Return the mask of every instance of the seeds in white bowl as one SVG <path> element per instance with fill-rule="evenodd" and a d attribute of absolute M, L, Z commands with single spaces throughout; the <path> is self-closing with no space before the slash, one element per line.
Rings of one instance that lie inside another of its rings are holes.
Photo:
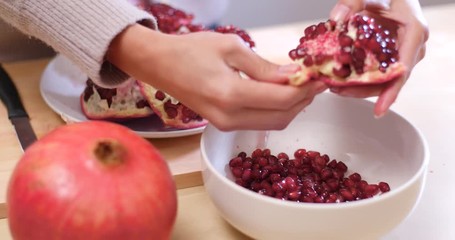
<path fill-rule="evenodd" d="M 290 159 L 288 154 L 282 152 L 275 155 L 271 154 L 270 149 L 255 149 L 249 157 L 245 152 L 241 152 L 235 157 L 230 160 L 229 167 L 236 183 L 241 186 L 261 194 L 279 199 L 300 202 L 329 203 L 335 203 L 355 201 L 368 198 L 390 191 L 390 187 L 388 183 L 384 182 L 380 182 L 376 184 L 371 184 L 364 180 L 359 173 L 355 172 L 346 176 L 348 168 L 344 162 L 334 159 L 330 159 L 328 155 L 315 151 L 311 151 L 301 148 L 294 151 L 294 158 Z"/>

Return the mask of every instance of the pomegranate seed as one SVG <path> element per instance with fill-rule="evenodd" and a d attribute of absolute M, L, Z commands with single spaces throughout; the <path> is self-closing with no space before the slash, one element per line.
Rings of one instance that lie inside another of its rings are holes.
<path fill-rule="evenodd" d="M 312 66 L 314 63 L 313 59 L 310 55 L 306 55 L 303 59 L 304 59 L 303 62 L 304 65 L 308 67 Z"/>
<path fill-rule="evenodd" d="M 270 149 L 264 149 L 262 152 L 263 156 L 266 157 L 270 156 L 271 154 L 271 153 Z"/>
<path fill-rule="evenodd" d="M 240 167 L 233 167 L 235 168 L 231 168 L 231 171 L 234 176 L 234 177 L 239 178 L 241 177 L 243 173 L 243 169 Z"/>
<path fill-rule="evenodd" d="M 244 169 L 248 168 L 252 168 L 253 164 L 254 163 L 250 160 L 245 160 L 244 162 L 243 160 L 242 166 Z"/>
<path fill-rule="evenodd" d="M 358 173 L 354 173 L 350 175 L 349 174 L 349 179 L 350 179 L 355 182 L 358 182 L 362 180 L 361 175 Z"/>
<path fill-rule="evenodd" d="M 351 75 L 351 70 L 349 65 L 344 65 L 338 69 L 334 67 L 332 71 L 334 75 L 341 78 L 345 78 Z"/>
<path fill-rule="evenodd" d="M 294 152 L 294 157 L 297 158 L 302 158 L 307 155 L 305 154 L 307 153 L 305 149 L 299 149 Z"/>
<path fill-rule="evenodd" d="M 352 46 L 352 45 L 354 41 L 352 38 L 344 34 L 340 34 L 338 39 L 341 47 L 348 47 Z"/>
<path fill-rule="evenodd" d="M 262 156 L 263 154 L 263 153 L 261 149 L 256 149 L 252 152 L 251 157 L 253 158 L 257 158 Z"/>
<path fill-rule="evenodd" d="M 370 196 L 375 195 L 378 193 L 379 193 L 379 188 L 377 184 L 367 184 L 364 189 L 364 193 Z"/>
<path fill-rule="evenodd" d="M 248 155 L 244 152 L 240 152 L 237 156 L 241 158 L 241 159 L 245 159 L 247 156 Z"/>
<path fill-rule="evenodd" d="M 325 168 L 323 169 L 322 169 L 320 173 L 321 177 L 321 179 L 326 180 L 330 179 L 333 175 L 333 173 L 331 169 L 329 168 Z"/>
<path fill-rule="evenodd" d="M 244 169 L 242 175 L 241 174 L 241 179 L 246 182 L 250 181 L 252 178 L 252 173 L 251 169 Z"/>
<path fill-rule="evenodd" d="M 159 91 L 156 91 L 155 96 L 156 99 L 161 101 L 165 99 L 165 94 L 161 91 L 157 90 Z"/>
<path fill-rule="evenodd" d="M 345 164 L 344 162 L 340 161 L 337 163 L 336 169 L 344 173 L 346 173 L 348 168 Z"/>
<path fill-rule="evenodd" d="M 297 201 L 300 197 L 301 196 L 301 192 L 297 190 L 296 191 L 290 192 L 288 195 L 289 199 L 293 201 Z"/>
<path fill-rule="evenodd" d="M 282 159 L 289 160 L 289 158 L 287 154 L 282 152 L 278 154 L 277 157 L 278 159 Z"/>
<path fill-rule="evenodd" d="M 337 164 L 337 160 L 334 159 L 330 161 L 327 165 L 329 167 L 333 169 L 336 168 Z"/>
<path fill-rule="evenodd" d="M 384 182 L 379 182 L 378 185 L 381 192 L 386 193 L 384 192 L 388 192 L 390 191 L 390 187 L 388 183 Z"/>
<path fill-rule="evenodd" d="M 344 189 L 340 189 L 340 191 L 339 191 L 341 196 L 343 196 L 343 198 L 347 201 L 351 201 L 355 200 L 355 198 L 351 192 L 350 190 L 346 189 L 342 188 Z"/>
<path fill-rule="evenodd" d="M 342 184 L 346 187 L 355 187 L 356 185 L 354 181 L 352 179 L 348 178 L 344 178 L 342 183 L 344 183 Z"/>
<path fill-rule="evenodd" d="M 349 64 L 353 61 L 352 56 L 350 52 L 342 52 L 338 57 L 337 55 L 337 60 L 342 64 Z M 348 65 L 348 66 L 350 70 L 350 65 Z"/>
<path fill-rule="evenodd" d="M 326 32 L 327 32 L 327 27 L 326 29 L 325 23 L 321 23 L 323 22 L 319 23 L 316 27 L 315 31 L 318 35 L 323 34 Z"/>
<path fill-rule="evenodd" d="M 243 162 L 242 163 L 242 159 L 241 157 L 237 157 L 232 159 L 231 159 L 229 163 L 229 166 L 232 167 L 238 167 L 242 166 Z"/>

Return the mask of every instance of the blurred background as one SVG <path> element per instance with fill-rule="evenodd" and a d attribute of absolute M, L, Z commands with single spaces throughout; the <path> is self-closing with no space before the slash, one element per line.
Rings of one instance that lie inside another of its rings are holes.
<path fill-rule="evenodd" d="M 337 1 L 335 0 L 326 0 L 322 1 L 314 0 L 258 0 L 254 1 L 234 0 L 161 0 L 164 2 L 192 13 L 196 16 L 195 22 L 199 22 L 207 25 L 214 24 L 232 24 L 246 29 L 314 19 L 326 19 L 330 10 Z M 0 20 L 0 62 L 7 62 L 51 56 L 54 52 L 41 42 L 32 38 L 25 36 L 7 24 Z M 453 2 L 455 0 L 420 0 L 422 6 L 436 5 Z"/>

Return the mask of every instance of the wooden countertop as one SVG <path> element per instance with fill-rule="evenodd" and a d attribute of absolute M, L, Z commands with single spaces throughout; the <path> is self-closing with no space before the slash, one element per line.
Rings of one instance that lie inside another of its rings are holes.
<path fill-rule="evenodd" d="M 455 48 L 455 29 L 452 25 L 455 20 L 455 4 L 449 4 L 424 8 L 424 13 L 430 25 L 430 38 L 428 42 L 426 58 L 416 66 L 411 77 L 392 108 L 407 118 L 420 129 L 427 139 L 431 152 L 431 156 L 425 191 L 419 204 L 411 215 L 399 226 L 383 239 L 436 239 L 440 240 L 455 239 L 455 191 L 455 182 L 452 177 L 455 166 L 455 128 L 453 124 L 455 120 Z M 173 239 L 195 239 L 199 240 L 212 239 L 249 239 L 233 228 L 220 217 L 204 190 L 199 170 L 200 153 L 199 148 L 200 134 L 192 136 L 179 138 L 150 140 L 162 153 L 169 163 L 178 185 L 179 207 L 178 216 L 174 231 Z M 31 119 L 31 123 L 38 137 L 41 137 L 56 127 L 65 123 L 49 108 L 42 99 L 39 92 L 39 82 L 42 73 L 50 59 L 41 59 L 7 64 L 3 65 L 15 82 Z M 249 31 L 257 43 L 257 50 L 259 54 L 272 61 L 279 63 L 289 62 L 287 52 L 296 45 L 304 28 L 309 22 L 298 23 L 255 29 Z M 6 115 L 5 107 L 0 103 L 0 218 L 6 218 L 5 196 L 7 183 L 14 165 L 22 155 L 22 151 L 17 141 L 16 134 Z M 0 219 L 0 239 L 11 239 L 7 225 L 7 219 Z"/>

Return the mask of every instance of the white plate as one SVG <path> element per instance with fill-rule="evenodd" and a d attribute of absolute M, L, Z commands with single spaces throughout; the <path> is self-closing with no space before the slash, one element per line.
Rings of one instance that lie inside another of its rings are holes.
<path fill-rule="evenodd" d="M 58 55 L 47 66 L 41 78 L 40 87 L 41 94 L 47 105 L 60 115 L 65 122 L 77 122 L 88 121 L 81 109 L 79 99 L 85 87 L 85 82 L 87 77 L 81 70 L 62 55 Z M 123 121 L 119 123 L 130 128 L 142 137 L 151 138 L 166 138 L 187 136 L 201 133 L 205 127 L 181 130 L 178 129 L 165 127 L 156 114 L 149 117 Z"/>

